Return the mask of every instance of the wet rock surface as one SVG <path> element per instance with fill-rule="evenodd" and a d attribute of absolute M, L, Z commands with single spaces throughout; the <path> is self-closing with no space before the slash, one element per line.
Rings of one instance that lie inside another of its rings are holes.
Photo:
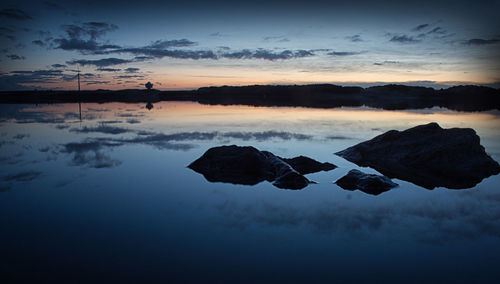
<path fill-rule="evenodd" d="M 472 128 L 459 128 L 443 129 L 436 123 L 417 126 L 403 131 L 391 130 L 372 139 L 361 143 L 336 153 L 338 155 L 360 166 L 371 167 L 391 178 L 396 178 L 410 182 L 428 189 L 432 189 L 436 187 L 444 187 L 454 189 L 461 189 L 473 187 L 485 178 L 500 173 L 500 165 L 485 153 L 484 147 L 480 145 L 480 138 Z"/>
<path fill-rule="evenodd" d="M 334 167 L 334 165 L 327 163 L 321 163 L 306 157 L 301 156 L 296 158 L 284 160 L 303 161 L 308 161 L 294 164 L 299 165 L 299 171 L 287 162 L 271 153 L 266 151 L 260 151 L 254 147 L 230 145 L 232 146 L 226 146 L 214 147 L 208 150 L 198 159 L 187 167 L 203 175 L 209 182 L 223 182 L 237 184 L 254 185 L 265 180 L 273 183 L 276 187 L 288 189 L 301 189 L 307 186 L 311 182 L 301 173 L 310 173 Z"/>
<path fill-rule="evenodd" d="M 327 171 L 332 170 L 336 168 L 336 166 L 330 163 L 326 162 L 322 163 L 310 158 L 303 156 L 299 156 L 294 158 L 279 158 L 291 166 L 302 175 L 322 171 Z"/>
<path fill-rule="evenodd" d="M 372 174 L 367 174 L 355 169 L 354 169 L 350 171 L 349 170 L 348 174 L 339 179 L 335 183 L 345 190 L 360 190 L 368 194 L 374 195 L 378 195 L 393 188 L 399 185 L 391 181 L 388 177 Z"/>

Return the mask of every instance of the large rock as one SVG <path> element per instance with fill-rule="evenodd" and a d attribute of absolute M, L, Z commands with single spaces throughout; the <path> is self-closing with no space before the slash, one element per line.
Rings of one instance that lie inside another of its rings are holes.
<path fill-rule="evenodd" d="M 388 177 L 372 174 L 367 174 L 355 169 L 354 169 L 350 171 L 349 170 L 348 174 L 339 179 L 335 183 L 344 189 L 349 190 L 354 190 L 358 189 L 368 194 L 377 195 L 381 193 L 389 190 L 399 185 L 394 183 Z"/>
<path fill-rule="evenodd" d="M 484 149 L 480 144 L 480 139 L 472 128 L 463 128 L 443 129 L 436 123 L 431 123 L 426 125 L 422 125 L 402 131 L 391 130 L 370 140 L 356 145 L 336 153 L 338 155 L 360 166 L 371 167 L 389 177 L 408 181 L 426 188 L 443 187 L 455 189 L 460 189 L 473 187 L 483 179 L 500 172 L 500 165 L 487 155 Z"/>
<path fill-rule="evenodd" d="M 266 151 L 260 151 L 253 147 L 243 147 L 233 145 L 225 146 L 215 147 L 208 150 L 198 159 L 189 165 L 188 167 L 197 172 L 203 174 L 208 181 L 215 182 L 224 182 L 238 184 L 253 185 L 266 180 L 273 183 L 276 187 L 290 189 L 302 189 L 311 182 L 295 169 L 288 163 L 271 153 Z M 314 169 L 308 168 L 302 163 L 300 170 L 309 173 L 314 171 Z M 323 164 L 310 159 L 317 169 L 316 164 Z M 307 157 L 302 158 L 309 159 Z"/>

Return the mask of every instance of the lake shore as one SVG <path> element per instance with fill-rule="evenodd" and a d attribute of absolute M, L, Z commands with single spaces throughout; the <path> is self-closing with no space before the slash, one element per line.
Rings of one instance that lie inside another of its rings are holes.
<path fill-rule="evenodd" d="M 192 101 L 204 104 L 219 105 L 283 106 L 311 107 L 315 108 L 354 107 L 365 106 L 389 110 L 416 109 L 439 107 L 462 111 L 477 111 L 500 110 L 500 90 L 488 87 L 478 86 L 458 86 L 437 90 L 431 88 L 400 85 L 388 85 L 365 88 L 359 87 L 347 87 L 325 84 L 315 85 L 287 85 L 277 86 L 271 85 L 204 87 L 196 90 L 178 91 L 141 90 L 133 89 L 124 90 L 62 91 L 8 91 L 0 92 L 0 103 L 33 104 L 85 102 L 103 103 L 108 102 L 146 102 L 175 101 Z"/>

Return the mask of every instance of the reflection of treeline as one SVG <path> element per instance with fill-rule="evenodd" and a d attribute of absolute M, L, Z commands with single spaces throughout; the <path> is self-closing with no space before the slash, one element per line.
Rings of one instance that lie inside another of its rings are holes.
<path fill-rule="evenodd" d="M 218 87 L 207 87 L 191 91 L 163 91 L 153 90 L 147 94 L 142 90 L 126 90 L 112 91 L 104 90 L 75 92 L 71 91 L 30 91 L 4 92 L 0 93 L 0 103 L 48 103 L 79 102 L 147 102 L 170 101 L 195 101 L 206 104 L 220 104 L 225 105 L 238 104 L 260 106 L 296 106 L 326 108 L 346 106 L 356 107 L 361 106 L 388 109 L 417 109 L 435 107 L 444 107 L 455 110 L 469 111 L 500 110 L 500 90 L 492 88 L 479 86 L 460 86 L 437 90 L 430 88 L 399 85 L 389 85 L 366 88 L 356 87 L 344 87 L 325 84 L 313 85 L 270 86 L 266 85 L 235 87 L 228 86 Z"/>

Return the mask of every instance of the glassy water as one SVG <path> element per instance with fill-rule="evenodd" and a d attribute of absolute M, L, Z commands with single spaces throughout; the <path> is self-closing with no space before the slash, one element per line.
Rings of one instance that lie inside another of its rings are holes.
<path fill-rule="evenodd" d="M 364 108 L 321 109 L 232 106 L 211 106 L 185 102 L 156 102 L 150 111 L 142 104 L 122 104 L 0 105 L 0 273 L 9 281 L 98 282 L 195 282 L 203 280 L 225 282 L 372 282 L 375 278 L 388 282 L 491 282 L 500 276 L 500 175 L 487 178 L 473 188 L 462 190 L 439 188 L 428 190 L 404 181 L 393 179 L 400 186 L 376 196 L 357 191 L 346 191 L 332 183 L 352 169 L 360 167 L 332 154 L 392 129 L 403 130 L 423 123 L 438 122 L 443 128 L 468 127 L 475 129 L 488 154 L 500 162 L 500 112 L 464 113 L 440 109 L 413 111 L 386 111 Z M 266 181 L 253 186 L 209 182 L 186 167 L 211 147 L 231 144 L 250 145 L 282 157 L 307 156 L 322 162 L 330 162 L 338 166 L 335 170 L 307 175 L 309 179 L 318 182 L 300 190 L 278 189 Z M 373 169 L 362 168 L 363 172 L 376 173 Z"/>

